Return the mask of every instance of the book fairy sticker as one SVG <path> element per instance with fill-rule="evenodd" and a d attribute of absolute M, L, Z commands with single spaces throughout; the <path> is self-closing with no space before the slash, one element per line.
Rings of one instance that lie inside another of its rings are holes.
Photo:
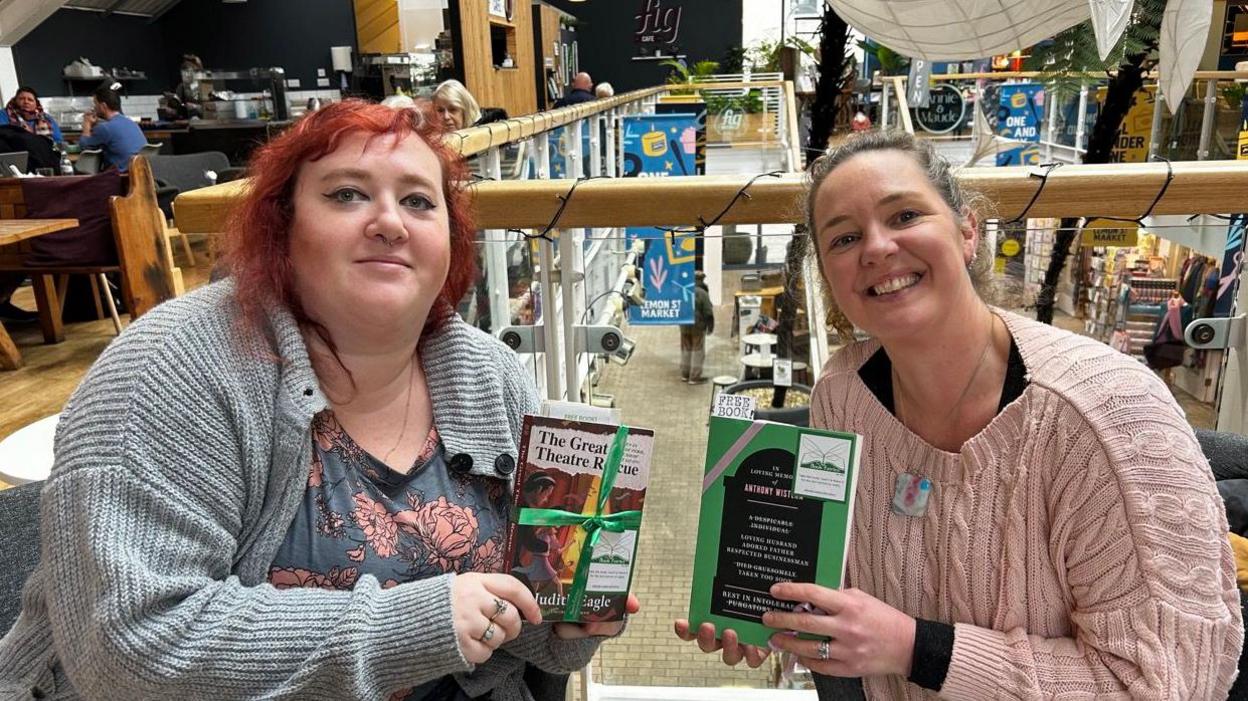
<path fill-rule="evenodd" d="M 793 490 L 796 495 L 830 501 L 846 501 L 847 470 L 853 445 L 852 441 L 837 437 L 803 434 L 799 438 Z"/>
<path fill-rule="evenodd" d="M 752 396 L 729 394 L 721 391 L 716 397 L 712 415 L 718 417 L 750 420 L 754 419 L 756 400 Z"/>
<path fill-rule="evenodd" d="M 773 361 L 773 385 L 777 387 L 790 387 L 792 384 L 792 367 L 793 363 L 791 359 L 782 359 L 778 358 Z"/>
<path fill-rule="evenodd" d="M 587 590 L 598 592 L 627 592 L 629 587 L 629 578 L 637 537 L 637 531 L 626 531 L 619 533 L 603 531 L 595 548 L 589 568 Z"/>

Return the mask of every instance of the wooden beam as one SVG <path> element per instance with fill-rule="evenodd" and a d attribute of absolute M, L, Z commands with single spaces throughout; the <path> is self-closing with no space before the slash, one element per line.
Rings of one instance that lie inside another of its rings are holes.
<path fill-rule="evenodd" d="M 565 210 L 560 224 L 570 227 L 688 225 L 714 218 L 752 177 L 749 175 L 597 180 L 581 183 Z M 1029 211 L 1030 217 L 1095 216 L 1134 217 L 1143 214 L 1160 190 L 1167 174 L 1165 163 L 1134 163 L 1130 164 L 1068 165 L 1053 170 L 1043 192 Z M 1173 162 L 1174 180 L 1154 210 L 1155 214 L 1229 213 L 1248 210 L 1248 162 L 1227 161 Z M 476 206 L 478 229 L 545 227 L 574 182 L 569 180 L 480 182 L 470 186 Z M 760 177 L 749 189 L 750 198 L 738 201 L 721 222 L 734 224 L 795 223 L 802 219 L 803 174 L 793 173 L 776 178 Z M 997 168 L 985 167 L 962 169 L 958 176 L 963 185 L 978 191 L 995 204 L 995 215 L 1007 219 L 1021 214 L 1040 185 L 1039 169 L 1028 167 Z M 221 231 L 229 208 L 243 195 L 245 183 L 237 181 L 184 193 L 175 200 L 175 212 L 182 232 L 212 233 Z"/>
<path fill-rule="evenodd" d="M 902 76 L 893 76 L 892 79 L 898 107 L 898 112 L 901 118 L 901 125 L 906 133 L 910 134 L 914 134 L 913 125 L 911 119 L 906 88 L 903 84 Z"/>
<path fill-rule="evenodd" d="M 786 129 L 788 136 L 788 143 L 793 166 L 796 170 L 800 170 L 804 168 L 802 141 L 798 125 L 798 110 L 793 83 L 786 80 L 783 84 L 786 110 Z"/>
<path fill-rule="evenodd" d="M 753 176 L 704 176 L 698 177 L 597 180 L 580 184 L 559 221 L 566 227 L 689 225 L 716 217 Z M 1053 171 L 1042 194 L 1028 212 L 1030 217 L 1091 216 L 1134 217 L 1142 215 L 1161 189 L 1166 177 L 1165 163 L 1064 166 Z M 1173 163 L 1174 179 L 1153 211 L 1157 214 L 1232 213 L 1248 209 L 1248 163 L 1226 161 Z M 542 228 L 549 223 L 573 181 L 480 182 L 472 186 L 479 228 Z M 749 189 L 750 198 L 741 198 L 720 221 L 733 224 L 798 223 L 803 219 L 804 175 L 788 174 L 778 178 L 760 177 Z M 1036 168 L 986 168 L 963 169 L 958 176 L 963 185 L 984 194 L 996 207 L 995 215 L 1008 219 L 1022 213 L 1040 185 Z"/>

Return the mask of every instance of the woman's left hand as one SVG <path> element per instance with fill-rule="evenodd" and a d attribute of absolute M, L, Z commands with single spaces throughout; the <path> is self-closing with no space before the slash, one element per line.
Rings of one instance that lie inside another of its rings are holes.
<path fill-rule="evenodd" d="M 778 633 L 769 638 L 772 649 L 796 653 L 804 666 L 820 674 L 843 677 L 858 677 L 893 674 L 907 677 L 910 673 L 916 623 L 914 618 L 857 589 L 835 590 L 808 583 L 781 583 L 773 586 L 769 592 L 778 600 L 808 603 L 826 613 L 770 612 L 763 615 L 763 624 L 772 627 L 827 637 L 827 659 L 822 659 L 819 653 L 821 641 L 800 639 L 790 634 Z"/>
<path fill-rule="evenodd" d="M 624 621 L 615 621 L 613 622 L 556 623 L 553 626 L 556 636 L 562 639 L 579 639 L 594 636 L 613 636 L 618 634 L 624 626 Z M 629 593 L 626 603 L 626 613 L 630 615 L 638 612 L 640 608 L 639 601 L 634 594 Z"/>

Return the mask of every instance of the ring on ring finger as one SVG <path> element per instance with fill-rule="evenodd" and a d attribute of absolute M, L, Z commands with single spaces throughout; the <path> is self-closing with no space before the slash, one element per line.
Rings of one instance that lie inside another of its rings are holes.
<path fill-rule="evenodd" d="M 817 658 L 822 661 L 825 661 L 829 659 L 830 651 L 830 645 L 828 640 L 819 641 L 817 648 Z"/>
<path fill-rule="evenodd" d="M 496 631 L 496 626 L 494 622 L 490 620 L 485 630 L 479 639 L 480 642 L 487 643 L 495 637 Z"/>

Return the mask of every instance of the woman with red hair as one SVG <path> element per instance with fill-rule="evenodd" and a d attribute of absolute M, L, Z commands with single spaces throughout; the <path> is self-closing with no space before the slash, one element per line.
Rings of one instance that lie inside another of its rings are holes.
<path fill-rule="evenodd" d="M 55 466 L 42 494 L 42 560 L 26 589 L 22 615 L 0 643 L 0 698 L 12 691 L 35 698 L 121 698 L 528 699 L 526 667 L 558 675 L 585 666 L 603 636 L 619 633 L 619 624 L 542 624 L 534 596 L 503 570 L 504 535 L 522 415 L 537 410 L 537 393 L 510 350 L 453 313 L 475 273 L 474 237 L 460 158 L 442 145 L 442 128 L 423 111 L 345 101 L 313 113 L 255 154 L 249 188 L 227 227 L 228 278 L 155 309 L 104 351 L 64 410 L 57 438 Z"/>

